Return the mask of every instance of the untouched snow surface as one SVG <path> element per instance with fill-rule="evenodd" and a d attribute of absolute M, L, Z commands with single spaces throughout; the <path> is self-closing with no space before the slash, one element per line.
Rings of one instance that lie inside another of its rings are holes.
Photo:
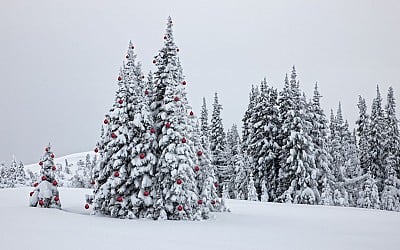
<path fill-rule="evenodd" d="M 215 219 L 204 221 L 162 221 L 140 220 L 125 220 L 89 215 L 90 211 L 84 209 L 84 195 L 92 192 L 86 189 L 60 188 L 60 200 L 64 209 L 43 209 L 28 207 L 29 193 L 33 188 L 18 188 L 14 189 L 0 189 L 0 250 L 23 249 L 68 249 L 72 250 L 87 249 L 121 249 L 144 250 L 152 249 L 191 250 L 203 249 L 234 250 L 269 250 L 288 249 L 292 250 L 313 249 L 361 250 L 373 249 L 396 250 L 400 249 L 400 213 L 365 209 L 294 205 L 228 200 L 227 203 L 232 213 L 215 213 Z"/>

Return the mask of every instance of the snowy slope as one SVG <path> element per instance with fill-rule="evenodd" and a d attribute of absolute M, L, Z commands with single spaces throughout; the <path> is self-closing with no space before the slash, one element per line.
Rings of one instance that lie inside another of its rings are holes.
<path fill-rule="evenodd" d="M 398 231 L 400 224 L 400 213 L 362 209 L 319 206 L 293 205 L 242 201 L 228 200 L 232 213 L 218 213 L 214 220 L 192 222 L 176 221 L 123 220 L 89 215 L 90 211 L 84 209 L 84 194 L 91 191 L 84 189 L 60 188 L 60 194 L 63 210 L 31 208 L 27 206 L 30 188 L 0 189 L 0 249 L 59 249 L 132 249 L 137 250 L 160 249 L 186 250 L 207 249 L 231 250 L 272 249 L 309 250 L 318 249 L 359 250 L 375 249 L 396 250 L 400 249 L 400 237 Z"/>
<path fill-rule="evenodd" d="M 81 160 L 81 161 L 85 162 L 86 158 L 88 154 L 90 155 L 90 159 L 93 160 L 95 155 L 96 154 L 92 151 L 87 151 L 89 152 L 84 152 L 72 154 L 60 157 L 55 157 L 54 162 L 57 167 L 61 166 L 62 168 L 63 179 L 58 180 L 60 184 L 66 186 L 70 185 L 69 181 L 76 172 L 78 166 L 77 162 Z M 38 159 L 37 163 L 30 164 L 24 166 L 25 168 L 26 173 L 28 170 L 33 172 L 34 173 L 39 174 L 40 170 L 40 165 L 39 167 L 38 163 L 41 159 Z M 70 167 L 70 171 L 71 170 L 69 174 L 65 172 L 66 159 Z"/>

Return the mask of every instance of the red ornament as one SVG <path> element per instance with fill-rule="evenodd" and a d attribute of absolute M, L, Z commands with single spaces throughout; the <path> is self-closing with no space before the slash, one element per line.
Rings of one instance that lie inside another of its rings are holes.
<path fill-rule="evenodd" d="M 56 170 L 56 166 L 52 166 L 52 170 L 55 171 Z"/>
<path fill-rule="evenodd" d="M 93 179 L 91 182 L 91 185 L 95 185 L 95 181 Z"/>
<path fill-rule="evenodd" d="M 103 123 L 107 125 L 109 122 L 106 118 L 103 122 L 105 122 Z"/>
<path fill-rule="evenodd" d="M 218 183 L 214 183 L 214 185 L 217 189 L 219 185 Z"/>
<path fill-rule="evenodd" d="M 53 158 L 55 157 L 54 154 L 51 154 L 50 157 Z"/>
<path fill-rule="evenodd" d="M 149 194 L 149 192 L 148 191 L 144 191 L 143 195 L 147 197 Z"/>
<path fill-rule="evenodd" d="M 182 180 L 181 179 L 177 179 L 176 183 L 179 185 L 181 185 L 182 184 Z"/>
<path fill-rule="evenodd" d="M 120 195 L 118 198 L 117 196 L 117 201 L 120 202 L 124 201 L 123 200 L 123 199 Z"/>
<path fill-rule="evenodd" d="M 164 36 L 164 39 L 167 39 L 167 36 Z"/>
<path fill-rule="evenodd" d="M 48 146 L 47 148 L 46 146 L 45 151 L 48 152 L 49 150 Z"/>
<path fill-rule="evenodd" d="M 183 206 L 182 205 L 178 205 L 177 209 L 178 211 L 182 211 L 183 210 Z"/>
<path fill-rule="evenodd" d="M 154 64 L 156 64 L 156 60 L 154 58 L 153 63 Z"/>
<path fill-rule="evenodd" d="M 148 95 L 149 93 L 149 91 L 147 90 L 145 90 L 145 95 Z"/>
<path fill-rule="evenodd" d="M 43 162 L 41 160 L 39 163 L 40 166 L 43 166 Z"/>
<path fill-rule="evenodd" d="M 180 100 L 179 97 L 175 97 L 174 100 L 175 102 L 176 100 L 176 102 Z"/>
<path fill-rule="evenodd" d="M 146 76 L 142 76 L 142 79 L 146 78 L 144 77 Z"/>
<path fill-rule="evenodd" d="M 30 192 L 30 196 L 33 196 L 34 192 Z"/>
<path fill-rule="evenodd" d="M 136 48 L 132 45 L 131 48 L 132 49 Z"/>
<path fill-rule="evenodd" d="M 55 196 L 54 199 L 54 201 L 57 201 L 55 202 L 59 201 L 59 197 L 57 196 Z"/>
<path fill-rule="evenodd" d="M 118 101 L 119 104 L 123 104 L 123 100 L 121 99 L 119 100 Z"/>
<path fill-rule="evenodd" d="M 194 114 L 194 112 L 192 111 L 190 111 L 190 116 L 193 116 Z"/>
<path fill-rule="evenodd" d="M 150 130 L 150 133 L 155 133 L 155 128 L 152 127 Z"/>
<path fill-rule="evenodd" d="M 129 57 L 129 55 L 126 55 L 126 59 L 130 58 Z"/>
<path fill-rule="evenodd" d="M 122 79 L 120 75 L 118 78 L 118 81 L 121 81 Z"/>
<path fill-rule="evenodd" d="M 165 124 L 166 128 L 170 128 L 171 124 L 168 122 Z"/>
<path fill-rule="evenodd" d="M 43 200 L 39 200 L 39 205 L 42 206 L 44 205 L 44 201 Z"/>
<path fill-rule="evenodd" d="M 180 51 L 178 47 L 176 50 L 178 53 Z"/>
<path fill-rule="evenodd" d="M 118 171 L 115 171 L 114 174 L 115 177 L 119 177 L 120 175 Z"/>
<path fill-rule="evenodd" d="M 186 85 L 187 84 L 186 81 L 182 81 L 182 85 Z"/>
<path fill-rule="evenodd" d="M 200 206 L 203 202 L 200 198 L 197 203 L 198 203 Z"/>
<path fill-rule="evenodd" d="M 213 205 L 215 205 L 216 201 L 215 203 L 215 200 L 212 200 L 211 203 Z"/>
<path fill-rule="evenodd" d="M 58 182 L 55 180 L 53 180 L 52 184 L 54 185 L 52 186 L 57 186 Z"/>
<path fill-rule="evenodd" d="M 187 143 L 186 138 L 182 138 L 181 142 L 184 143 L 186 143 L 186 141 Z"/>
<path fill-rule="evenodd" d="M 139 159 L 144 159 L 145 158 L 145 154 L 144 153 L 140 153 L 139 157 L 141 158 Z"/>
<path fill-rule="evenodd" d="M 112 133 L 111 136 L 113 139 L 117 138 L 117 135 L 114 133 Z"/>
<path fill-rule="evenodd" d="M 202 156 L 203 152 L 202 154 L 202 151 L 198 151 L 197 154 L 198 156 Z"/>
<path fill-rule="evenodd" d="M 95 153 L 98 153 L 99 151 L 98 147 L 97 149 L 96 147 L 94 150 Z"/>
<path fill-rule="evenodd" d="M 32 185 L 35 187 L 39 186 L 38 185 L 38 183 L 36 182 Z"/>
<path fill-rule="evenodd" d="M 46 176 L 42 176 L 41 178 L 43 181 L 47 180 L 47 177 Z"/>
<path fill-rule="evenodd" d="M 200 170 L 199 166 L 195 166 L 194 170 L 196 171 L 196 172 Z"/>
<path fill-rule="evenodd" d="M 84 208 L 85 206 L 85 209 L 89 209 L 89 204 L 85 204 Z"/>

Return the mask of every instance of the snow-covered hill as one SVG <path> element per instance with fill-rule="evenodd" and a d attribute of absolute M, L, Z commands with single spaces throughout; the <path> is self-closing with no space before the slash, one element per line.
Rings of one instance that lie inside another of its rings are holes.
<path fill-rule="evenodd" d="M 400 238 L 398 232 L 400 221 L 400 213 L 375 210 L 321 206 L 291 205 L 231 200 L 227 201 L 232 213 L 216 213 L 214 219 L 206 221 L 161 221 L 139 220 L 123 220 L 89 215 L 91 210 L 84 210 L 84 194 L 92 192 L 87 189 L 59 188 L 63 210 L 45 209 L 27 207 L 30 188 L 0 189 L 0 249 L 39 249 L 43 250 L 48 249 L 124 249 L 147 250 L 151 249 L 192 250 L 200 249 L 237 250 L 271 250 L 288 249 L 293 250 L 334 249 L 340 250 L 375 249 L 396 250 L 400 249 Z"/>
<path fill-rule="evenodd" d="M 93 161 L 96 154 L 92 151 L 87 151 L 89 152 L 84 152 L 72 154 L 60 157 L 55 157 L 54 162 L 57 167 L 57 171 L 61 171 L 57 173 L 57 178 L 61 186 L 71 186 L 71 178 L 75 175 L 79 165 L 78 162 L 80 161 L 85 164 L 87 156 L 90 155 L 90 161 Z M 35 174 L 39 174 L 40 170 L 39 161 L 33 164 L 25 165 L 25 170 L 29 177 L 29 171 Z M 68 171 L 66 167 L 68 163 Z"/>

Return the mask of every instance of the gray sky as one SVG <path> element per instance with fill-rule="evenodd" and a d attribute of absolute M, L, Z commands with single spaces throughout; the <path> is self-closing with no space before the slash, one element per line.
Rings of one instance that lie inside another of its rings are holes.
<path fill-rule="evenodd" d="M 46 144 L 51 141 L 57 156 L 93 149 L 98 138 L 103 117 L 113 102 L 117 75 L 127 49 L 128 41 L 132 40 L 145 71 L 153 69 L 152 63 L 153 57 L 162 45 L 167 15 L 173 16 L 175 37 L 180 50 L 181 59 L 188 84 L 188 92 L 191 103 L 197 113 L 201 105 L 202 97 L 206 96 L 210 109 L 214 90 L 219 92 L 225 127 L 230 127 L 233 122 L 239 125 L 248 102 L 248 94 L 251 84 L 258 84 L 265 75 L 270 85 L 281 88 L 285 73 L 290 71 L 291 65 L 296 64 L 302 89 L 311 97 L 314 83 L 318 81 L 323 98 L 322 103 L 327 115 L 341 100 L 345 117 L 353 124 L 357 117 L 357 102 L 359 93 L 367 98 L 369 108 L 378 82 L 384 97 L 390 85 L 394 87 L 396 100 L 400 103 L 400 79 L 398 74 L 400 69 L 400 1 L 389 1 L 250 1 L 214 0 L 200 1 L 107 1 L 93 0 L 85 1 L 35 0 L 0 0 L 0 114 L 1 120 L 0 159 L 9 163 L 13 154 L 25 163 L 38 161 Z"/>

